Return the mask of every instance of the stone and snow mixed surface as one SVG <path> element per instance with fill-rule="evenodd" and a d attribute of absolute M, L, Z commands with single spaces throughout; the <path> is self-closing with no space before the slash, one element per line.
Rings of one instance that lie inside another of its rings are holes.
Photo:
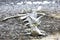
<path fill-rule="evenodd" d="M 15 6 L 14 3 L 11 3 L 11 4 L 5 4 L 5 5 L 2 5 L 0 6 L 0 37 L 1 39 L 0 40 L 18 40 L 18 39 L 20 40 L 21 39 L 21 40 L 24 40 L 25 37 L 24 38 L 21 38 L 21 35 L 24 35 L 23 31 L 24 32 L 24 28 L 25 26 L 22 24 L 22 20 L 20 19 L 20 17 L 22 14 L 23 16 L 26 15 L 27 13 L 37 13 L 38 12 L 38 14 L 43 14 L 44 16 L 45 14 L 52 14 L 53 12 L 54 14 L 56 13 L 59 14 L 60 12 L 59 10 L 60 10 L 60 6 L 59 5 L 57 5 L 57 3 L 53 2 L 51 4 L 50 2 L 46 2 L 45 0 L 44 3 L 43 2 L 36 2 L 37 3 L 33 2 L 33 4 L 31 2 L 27 2 L 26 4 L 23 4 L 23 2 L 20 3 L 18 3 Z M 49 18 L 49 17 L 42 17 L 40 21 L 41 21 L 41 25 L 37 29 L 39 28 L 39 31 L 41 29 L 47 32 L 46 33 L 51 33 L 56 31 L 59 31 L 60 30 L 60 20 L 58 19 Z M 47 37 L 51 37 L 51 35 L 50 35 L 46 37 L 46 40 L 48 39 Z M 36 5 L 36 4 L 42 4 L 42 5 Z M 28 36 L 26 40 L 28 39 Z M 44 40 L 45 38 L 41 40 Z M 58 38 L 54 35 L 55 37 Z M 33 15 L 31 14 L 31 16 Z M 7 18 L 8 20 L 6 20 Z M 60 35 L 60 34 L 57 34 Z M 3 21 L 3 20 L 5 20 Z M 51 38 L 50 38 L 52 40 Z M 37 40 L 39 40 L 37 39 Z M 34 3 L 35 3 L 35 4 Z M 46 4 L 47 3 L 47 4 Z M 23 4 L 23 5 L 22 4 Z M 57 6 L 58 6 L 58 7 Z M 41 12 L 41 13 L 40 12 Z M 31 17 L 32 18 L 32 17 Z M 58 33 L 58 32 L 57 32 Z M 58 37 L 59 38 L 59 37 Z M 20 39 L 19 39 L 20 38 Z M 32 39 L 31 39 L 32 40 Z M 59 39 L 58 40 L 59 40 Z"/>

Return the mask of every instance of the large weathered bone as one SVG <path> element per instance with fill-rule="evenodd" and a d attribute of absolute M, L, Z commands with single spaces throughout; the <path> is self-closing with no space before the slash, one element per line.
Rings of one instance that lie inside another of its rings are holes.
<path fill-rule="evenodd" d="M 46 35 L 45 31 L 41 30 L 40 30 L 36 27 L 30 29 L 26 29 L 27 31 L 31 31 L 26 33 L 27 35 L 31 35 L 35 36 L 38 35 L 36 36 L 40 35 L 45 36 Z"/>
<path fill-rule="evenodd" d="M 27 14 L 18 14 L 18 15 L 7 17 L 1 20 L 2 21 L 4 21 L 12 18 L 24 16 Z"/>
<path fill-rule="evenodd" d="M 43 17 L 43 15 L 37 18 L 37 15 L 34 14 L 33 15 L 29 15 L 28 18 L 30 18 L 28 20 L 31 27 L 31 28 L 30 30 L 29 29 L 27 31 L 31 31 L 26 33 L 28 35 L 33 35 L 33 36 L 36 36 L 36 35 L 45 35 L 45 32 L 43 30 L 39 30 L 37 26 L 40 25 L 41 22 L 40 22 L 40 20 Z M 38 24 L 38 25 L 35 25 L 34 23 Z M 34 15 L 35 15 L 35 16 Z M 36 16 L 36 17 L 35 17 Z"/>

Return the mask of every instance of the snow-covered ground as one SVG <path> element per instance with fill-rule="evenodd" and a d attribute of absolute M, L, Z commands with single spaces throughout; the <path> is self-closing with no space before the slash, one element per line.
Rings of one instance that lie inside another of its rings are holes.
<path fill-rule="evenodd" d="M 19 12 L 20 10 L 27 9 L 25 10 L 30 9 L 43 10 L 47 10 L 51 11 L 54 10 L 52 11 L 59 10 L 60 10 L 60 5 L 58 4 L 54 1 L 50 2 L 46 1 L 40 2 L 39 1 L 35 2 L 27 1 L 29 2 L 26 1 L 24 2 L 18 2 L 15 4 L 12 2 L 8 4 L 3 3 L 5 2 L 1 3 L 2 5 L 0 7 L 0 12 L 6 12 L 4 11 L 10 12 L 10 11 L 13 12 Z M 4 5 L 3 6 L 3 4 L 4 4 Z M 9 11 L 7 11 L 7 10 L 8 10 Z"/>
<path fill-rule="evenodd" d="M 39 2 L 37 1 L 37 2 L 31 2 L 30 0 L 29 2 L 26 2 L 26 1 L 25 2 L 17 2 L 16 4 L 12 2 L 11 2 L 7 4 L 7 3 L 5 3 L 3 2 L 3 3 L 1 3 L 1 5 L 0 5 L 0 21 L 3 19 L 7 17 L 16 16 L 16 15 L 24 12 L 27 12 L 32 10 L 34 13 L 35 11 L 46 11 L 46 12 L 49 12 L 49 13 L 56 12 L 60 13 L 60 5 L 54 2 L 53 0 L 52 2 L 44 1 L 43 2 Z M 10 38 L 10 35 L 12 39 L 18 38 L 17 37 L 22 37 L 19 35 L 21 30 L 20 30 L 22 28 L 23 29 L 23 27 L 20 25 L 20 22 L 21 22 L 20 19 L 17 18 L 15 19 L 15 18 L 13 18 L 6 21 L 0 22 L 0 34 L 1 36 L 0 36 L 2 38 L 3 37 L 4 39 L 7 38 L 6 40 L 8 40 L 8 38 Z M 42 18 L 41 22 L 42 21 L 41 28 L 43 28 L 45 30 L 49 32 L 49 31 L 54 31 L 56 29 L 57 30 L 57 29 L 60 30 L 60 25 L 59 25 L 60 24 L 60 20 L 57 21 L 57 20 L 56 20 L 55 19 L 53 20 L 53 19 L 49 19 L 48 17 L 44 19 Z M 52 36 L 45 37 L 48 38 L 48 37 L 52 37 Z M 54 34 L 53 36 L 57 37 Z M 44 40 L 45 38 L 43 39 Z M 56 28 L 56 27 L 58 27 Z M 51 29 L 53 29 L 51 30 Z M 16 35 L 18 35 L 16 36 Z M 0 40 L 2 40 L 0 39 Z M 57 39 L 57 40 L 59 40 Z M 26 3 L 25 2 L 26 2 Z M 53 27 L 53 28 L 52 28 Z M 44 28 L 45 28 L 45 29 Z M 11 33 L 11 34 L 10 33 Z M 60 35 L 60 34 L 59 34 Z M 9 37 L 8 36 L 9 36 Z"/>

